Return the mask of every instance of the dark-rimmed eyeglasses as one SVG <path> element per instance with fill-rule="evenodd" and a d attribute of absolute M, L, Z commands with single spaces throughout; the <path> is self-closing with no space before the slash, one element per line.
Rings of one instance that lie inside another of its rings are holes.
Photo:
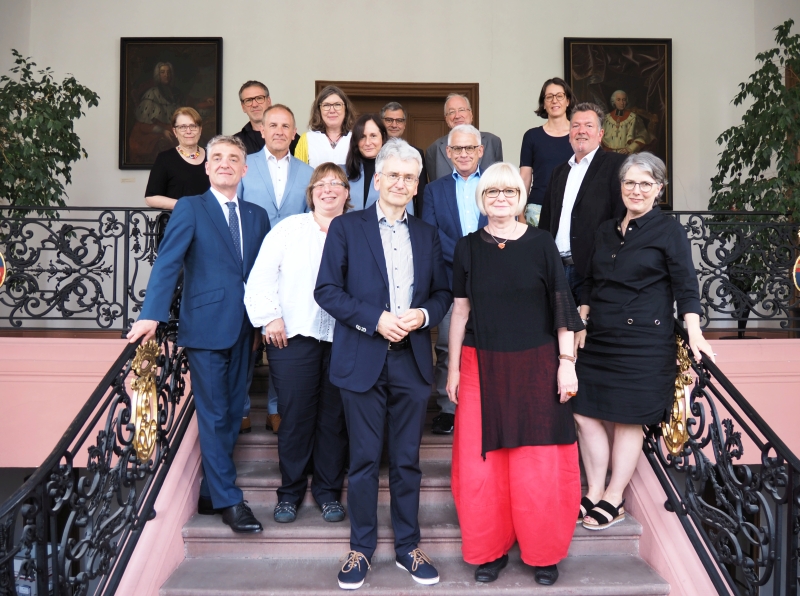
<path fill-rule="evenodd" d="M 469 146 L 448 146 L 451 151 L 454 155 L 459 155 L 463 152 L 466 152 L 467 155 L 473 155 L 480 145 L 473 145 Z"/>
<path fill-rule="evenodd" d="M 384 117 L 383 120 L 386 125 L 400 125 L 405 123 L 406 122 L 406 118 L 392 118 Z"/>
<path fill-rule="evenodd" d="M 177 125 L 173 128 L 183 133 L 188 131 L 192 131 L 193 132 L 199 129 L 199 126 L 196 124 L 186 124 L 182 125 Z"/>
<path fill-rule="evenodd" d="M 344 108 L 344 104 L 341 102 L 334 103 L 325 103 L 319 104 L 320 109 L 325 112 L 334 111 L 339 112 Z"/>
<path fill-rule="evenodd" d="M 497 198 L 502 193 L 504 197 L 509 198 L 513 198 L 519 195 L 519 188 L 507 188 L 503 189 L 493 188 L 489 188 L 484 191 L 485 195 L 490 198 Z"/>
<path fill-rule="evenodd" d="M 259 105 L 265 103 L 268 96 L 266 95 L 260 95 L 250 98 L 246 98 L 241 100 L 242 104 L 249 107 L 255 103 L 255 104 Z"/>
<path fill-rule="evenodd" d="M 563 101 L 566 97 L 566 95 L 563 91 L 559 93 L 553 94 L 548 94 L 544 96 L 544 101 L 548 103 L 549 103 L 555 100 L 559 101 Z"/>

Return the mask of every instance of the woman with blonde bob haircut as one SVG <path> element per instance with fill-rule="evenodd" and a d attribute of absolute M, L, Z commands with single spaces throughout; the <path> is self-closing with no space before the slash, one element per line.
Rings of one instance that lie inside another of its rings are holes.
<path fill-rule="evenodd" d="M 557 563 L 567 556 L 581 496 L 577 445 L 570 400 L 578 388 L 574 365 L 574 332 L 583 330 L 552 235 L 515 220 L 525 207 L 527 190 L 517 168 L 509 163 L 495 163 L 483 173 L 476 191 L 477 206 L 488 217 L 488 225 L 460 239 L 455 247 L 453 267 L 454 302 L 449 339 L 448 398 L 457 404 L 453 445 L 452 489 L 462 531 L 462 552 L 465 562 L 479 565 L 475 573 L 476 581 L 493 582 L 508 562 L 508 551 L 519 541 L 522 561 L 534 568 L 534 580 L 548 586 L 558 579 Z"/>

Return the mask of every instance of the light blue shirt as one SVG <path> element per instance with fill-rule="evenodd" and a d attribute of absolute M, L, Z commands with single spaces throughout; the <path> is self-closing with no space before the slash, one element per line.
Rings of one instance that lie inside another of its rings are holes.
<path fill-rule="evenodd" d="M 476 195 L 476 189 L 481 175 L 480 167 L 464 180 L 454 168 L 452 175 L 456 182 L 456 193 L 459 216 L 463 236 L 478 230 L 478 224 L 480 213 L 477 206 Z"/>

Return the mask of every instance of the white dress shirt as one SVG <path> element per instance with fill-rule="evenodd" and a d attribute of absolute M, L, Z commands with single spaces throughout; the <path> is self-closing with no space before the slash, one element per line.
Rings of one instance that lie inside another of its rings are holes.
<path fill-rule="evenodd" d="M 273 186 L 277 207 L 280 208 L 288 177 L 290 158 L 289 152 L 283 158 L 278 159 L 267 150 L 265 150 L 266 160 Z"/>
<path fill-rule="evenodd" d="M 230 225 L 229 218 L 229 209 L 226 203 L 231 202 L 231 201 L 236 203 L 236 212 L 239 224 L 240 238 L 240 251 L 242 255 L 242 261 L 243 259 L 243 236 L 240 204 L 239 206 L 238 196 L 236 196 L 232 199 L 229 199 L 212 187 L 210 189 L 219 203 L 224 215 L 227 224 Z"/>
<path fill-rule="evenodd" d="M 559 252 L 562 257 L 567 257 L 571 256 L 571 245 L 570 241 L 571 221 L 572 211 L 579 191 L 586 173 L 593 159 L 599 148 L 599 145 L 595 150 L 586 155 L 579 163 L 575 161 L 574 153 L 568 162 L 571 167 L 565 189 L 558 229 L 555 240 Z"/>
<path fill-rule="evenodd" d="M 275 226 L 264 239 L 247 283 L 244 300 L 251 322 L 256 326 L 264 326 L 279 318 L 283 318 L 287 338 L 299 335 L 329 342 L 333 340 L 334 319 L 315 302 L 314 291 L 326 235 L 315 221 L 312 212 L 287 217 Z"/>

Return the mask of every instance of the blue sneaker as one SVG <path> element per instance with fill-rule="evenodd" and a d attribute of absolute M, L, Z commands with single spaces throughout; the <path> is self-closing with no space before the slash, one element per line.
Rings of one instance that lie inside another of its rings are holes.
<path fill-rule="evenodd" d="M 363 585 L 367 572 L 371 568 L 370 563 L 366 556 L 362 553 L 357 551 L 349 551 L 345 557 L 344 562 L 338 575 L 338 583 L 340 588 L 350 590 L 354 590 L 359 588 Z"/>
<path fill-rule="evenodd" d="M 398 555 L 396 558 L 396 563 L 399 568 L 407 570 L 415 581 L 421 584 L 428 585 L 432 585 L 439 582 L 439 576 L 437 571 L 428 557 L 421 549 L 417 548 L 405 555 Z"/>

